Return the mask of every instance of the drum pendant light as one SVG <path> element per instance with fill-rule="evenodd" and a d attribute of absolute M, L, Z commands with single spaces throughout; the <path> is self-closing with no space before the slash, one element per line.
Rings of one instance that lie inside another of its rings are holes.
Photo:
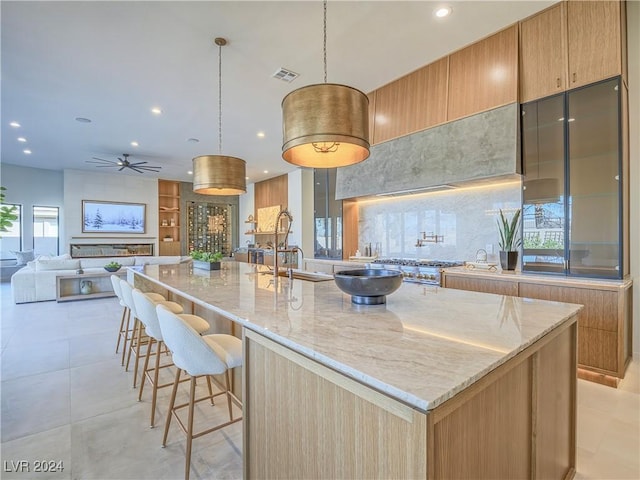
<path fill-rule="evenodd" d="M 283 124 L 283 160 L 302 167 L 331 168 L 350 165 L 361 162 L 369 157 L 369 126 L 368 97 L 362 92 L 349 86 L 327 83 L 326 33 L 327 1 L 323 1 L 324 12 L 324 83 L 306 86 L 291 92 L 282 100 Z"/>
<path fill-rule="evenodd" d="M 222 47 L 228 42 L 223 38 L 216 38 L 215 43 L 219 46 L 218 65 L 219 72 L 218 79 L 219 84 L 218 99 L 218 130 L 219 150 L 218 155 L 206 155 L 193 158 L 193 192 L 208 195 L 237 195 L 246 193 L 246 162 L 239 158 L 222 155 L 222 82 L 221 53 Z"/>

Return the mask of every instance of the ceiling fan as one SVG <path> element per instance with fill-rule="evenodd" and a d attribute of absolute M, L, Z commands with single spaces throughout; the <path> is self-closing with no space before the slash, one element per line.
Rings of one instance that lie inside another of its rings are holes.
<path fill-rule="evenodd" d="M 163 167 L 157 166 L 153 166 L 143 165 L 149 162 L 145 161 L 137 162 L 133 163 L 128 160 L 129 154 L 123 153 L 123 158 L 117 157 L 117 161 L 108 160 L 94 157 L 86 163 L 93 163 L 98 168 L 114 168 L 120 167 L 117 171 L 121 171 L 126 168 L 130 169 L 138 173 L 153 172 L 157 173 Z"/>

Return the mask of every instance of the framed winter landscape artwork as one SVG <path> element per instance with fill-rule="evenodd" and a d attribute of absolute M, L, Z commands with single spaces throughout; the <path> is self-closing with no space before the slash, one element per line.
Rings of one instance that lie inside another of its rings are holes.
<path fill-rule="evenodd" d="M 82 233 L 126 233 L 145 234 L 146 205 L 134 203 L 122 203 L 99 201 L 83 200 L 83 222 Z"/>

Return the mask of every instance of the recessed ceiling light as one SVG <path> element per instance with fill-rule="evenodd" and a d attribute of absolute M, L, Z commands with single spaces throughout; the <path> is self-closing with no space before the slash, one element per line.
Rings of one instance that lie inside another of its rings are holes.
<path fill-rule="evenodd" d="M 566 121 L 570 122 L 574 122 L 575 120 L 575 118 L 570 118 Z"/>
<path fill-rule="evenodd" d="M 83 117 L 76 117 L 75 120 L 81 123 L 90 123 L 92 122 L 91 119 Z"/>
<path fill-rule="evenodd" d="M 187 173 L 190 175 L 194 174 L 193 173 L 193 171 L 189 170 Z"/>
<path fill-rule="evenodd" d="M 246 175 L 245 180 L 249 180 L 249 177 L 247 176 Z"/>
<path fill-rule="evenodd" d="M 131 144 L 131 146 L 136 147 L 140 146 L 139 145 L 137 141 L 132 141 Z"/>
<path fill-rule="evenodd" d="M 191 137 L 193 138 L 189 138 L 188 137 L 187 142 L 194 143 L 198 143 L 199 141 L 199 139 L 195 138 Z"/>
<path fill-rule="evenodd" d="M 443 18 L 448 16 L 450 15 L 452 11 L 451 7 L 439 7 L 434 10 L 434 15 L 439 18 Z"/>
<path fill-rule="evenodd" d="M 264 170 L 263 172 L 264 174 L 268 174 L 269 173 L 268 170 Z"/>
<path fill-rule="evenodd" d="M 162 110 L 160 108 L 156 107 L 155 107 L 151 109 L 151 112 L 156 115 L 158 115 L 162 114 Z"/>
<path fill-rule="evenodd" d="M 25 137 L 19 137 L 17 138 L 18 142 L 19 142 L 23 143 L 27 141 Z"/>
<path fill-rule="evenodd" d="M 17 128 L 21 127 L 20 123 L 13 121 L 10 124 L 11 127 Z"/>
<path fill-rule="evenodd" d="M 557 121 L 562 122 L 560 121 L 564 121 L 564 117 L 559 117 Z"/>
<path fill-rule="evenodd" d="M 23 150 L 23 153 L 27 154 L 31 154 L 32 152 L 32 151 L 28 149 L 24 149 L 26 150 Z"/>
<path fill-rule="evenodd" d="M 266 137 L 265 136 L 265 133 L 261 131 L 257 133 L 257 137 L 262 138 Z"/>

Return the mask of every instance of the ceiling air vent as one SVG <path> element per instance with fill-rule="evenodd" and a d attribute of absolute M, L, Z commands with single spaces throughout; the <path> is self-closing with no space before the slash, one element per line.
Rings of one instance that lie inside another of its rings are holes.
<path fill-rule="evenodd" d="M 272 75 L 275 78 L 289 83 L 291 82 L 299 76 L 299 74 L 281 67 Z"/>

